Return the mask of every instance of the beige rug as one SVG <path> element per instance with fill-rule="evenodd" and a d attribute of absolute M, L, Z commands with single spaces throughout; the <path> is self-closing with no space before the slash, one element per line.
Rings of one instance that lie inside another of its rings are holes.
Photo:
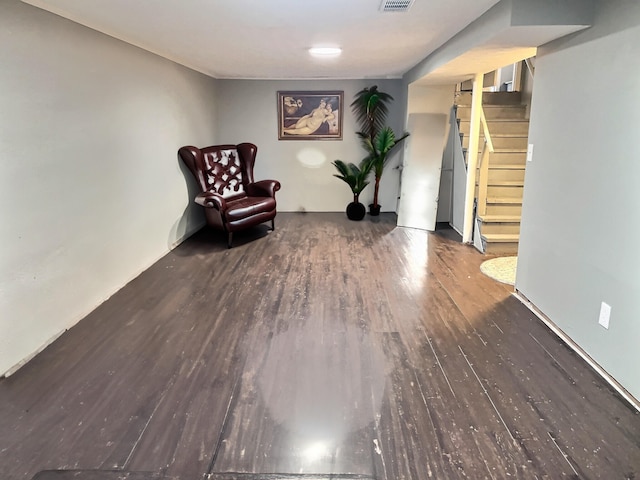
<path fill-rule="evenodd" d="M 493 279 L 506 284 L 514 285 L 515 281 L 517 266 L 517 256 L 511 256 L 509 257 L 500 257 L 485 261 L 480 266 L 481 272 Z"/>

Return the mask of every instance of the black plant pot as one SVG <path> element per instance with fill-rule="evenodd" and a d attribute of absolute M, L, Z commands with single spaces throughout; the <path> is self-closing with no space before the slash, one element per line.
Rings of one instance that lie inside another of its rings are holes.
<path fill-rule="evenodd" d="M 359 221 L 363 219 L 366 213 L 366 209 L 364 205 L 358 202 L 352 202 L 347 205 L 346 212 L 347 216 L 350 220 Z"/>
<path fill-rule="evenodd" d="M 369 211 L 370 215 L 374 216 L 378 216 L 380 213 L 381 207 L 379 204 L 374 206 L 375 205 L 371 204 L 369 206 Z"/>

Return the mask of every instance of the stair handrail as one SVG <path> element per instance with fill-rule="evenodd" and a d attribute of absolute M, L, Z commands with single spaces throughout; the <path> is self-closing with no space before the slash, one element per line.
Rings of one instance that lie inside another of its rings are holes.
<path fill-rule="evenodd" d="M 484 110 L 481 106 L 480 108 L 480 118 L 482 126 L 484 139 L 484 145 L 479 160 L 478 192 L 476 212 L 476 216 L 486 214 L 487 206 L 488 179 L 489 173 L 489 154 L 495 152 Z"/>
<path fill-rule="evenodd" d="M 484 111 L 485 110 L 480 106 L 480 117 L 483 129 L 484 138 L 487 145 L 491 153 L 495 151 L 489 130 L 487 122 Z"/>
<path fill-rule="evenodd" d="M 534 77 L 535 67 L 533 64 L 533 62 L 531 60 L 532 57 L 524 59 L 524 62 L 532 78 Z"/>

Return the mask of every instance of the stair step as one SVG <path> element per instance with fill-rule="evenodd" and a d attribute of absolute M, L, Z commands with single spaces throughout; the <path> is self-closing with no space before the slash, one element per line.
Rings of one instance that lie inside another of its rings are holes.
<path fill-rule="evenodd" d="M 501 186 L 487 185 L 487 196 L 488 198 L 487 203 L 491 203 L 489 199 L 503 199 L 505 200 L 499 203 L 509 203 L 513 204 L 515 203 L 522 204 L 523 186 Z"/>
<path fill-rule="evenodd" d="M 497 157 L 496 160 L 498 160 L 502 157 L 509 157 L 512 161 L 507 163 L 515 163 L 515 161 L 526 161 L 527 147 L 522 147 L 496 148 L 494 145 L 494 151 L 489 153 L 493 157 Z M 483 143 L 481 143 L 478 154 L 481 155 L 482 153 Z M 468 149 L 466 144 L 464 149 Z"/>
<path fill-rule="evenodd" d="M 523 164 L 494 164 L 490 163 L 489 165 L 489 169 L 492 170 L 525 170 L 525 165 Z"/>
<path fill-rule="evenodd" d="M 504 124 L 521 124 L 528 125 L 529 121 L 528 119 L 521 119 L 498 118 L 489 120 L 488 119 L 488 123 L 491 124 L 499 125 Z"/>
<path fill-rule="evenodd" d="M 491 168 L 491 165 L 489 165 L 488 178 L 488 185 L 497 184 L 497 182 L 519 182 L 520 185 L 524 185 L 525 171 L 524 165 L 518 169 L 513 169 Z"/>
<path fill-rule="evenodd" d="M 494 147 L 494 151 L 499 151 L 501 152 L 506 151 L 511 152 L 516 151 L 518 152 L 527 151 L 527 147 L 528 139 L 526 135 L 492 135 L 491 139 Z M 469 144 L 469 136 L 463 136 L 463 148 L 468 148 Z M 484 137 L 480 137 L 479 152 L 481 152 L 484 144 Z"/>
<path fill-rule="evenodd" d="M 485 235 L 502 234 L 506 234 L 519 235 L 520 231 L 520 223 L 516 222 L 512 222 L 510 223 L 480 223 L 480 233 L 483 237 Z"/>
<path fill-rule="evenodd" d="M 524 186 L 524 180 L 514 180 L 510 181 L 502 180 L 494 180 L 490 179 L 487 183 L 488 186 L 495 186 L 520 187 Z"/>
<path fill-rule="evenodd" d="M 482 97 L 482 101 L 483 105 L 519 105 L 521 102 L 521 92 L 483 92 Z M 472 99 L 472 92 L 460 92 L 456 94 L 455 104 L 459 105 L 471 105 Z"/>
<path fill-rule="evenodd" d="M 516 254 L 518 250 L 519 234 L 501 234 L 492 233 L 488 234 L 480 234 L 484 245 L 484 254 Z"/>
<path fill-rule="evenodd" d="M 482 223 L 499 223 L 520 222 L 521 218 L 521 215 L 482 215 L 478 217 Z"/>
<path fill-rule="evenodd" d="M 492 140 L 494 138 L 528 138 L 528 134 L 526 133 L 512 132 L 502 132 L 500 133 L 491 133 Z"/>
<path fill-rule="evenodd" d="M 491 135 L 510 134 L 528 136 L 529 125 L 529 121 L 525 119 L 494 119 L 487 121 Z M 459 128 L 460 132 L 468 135 L 470 128 L 470 120 L 459 120 Z M 481 133 L 483 129 L 481 125 Z"/>
<path fill-rule="evenodd" d="M 526 147 L 521 148 L 515 147 L 513 148 L 495 148 L 493 153 L 499 153 L 497 154 L 503 153 L 507 154 L 510 153 L 523 153 L 526 155 L 527 151 Z"/>
<path fill-rule="evenodd" d="M 512 197 L 487 197 L 487 204 L 504 204 L 521 205 L 522 203 L 522 198 Z"/>
<path fill-rule="evenodd" d="M 510 203 L 511 204 L 487 204 L 486 209 L 486 215 L 521 215 L 522 205 Z"/>
<path fill-rule="evenodd" d="M 485 247 L 484 253 L 490 255 L 517 255 L 519 246 L 518 242 L 506 242 L 502 243 L 488 242 L 484 241 Z"/>
<path fill-rule="evenodd" d="M 489 130 L 492 135 L 497 134 L 519 134 L 528 137 L 529 127 L 529 120 L 509 119 L 496 119 L 488 121 Z"/>
<path fill-rule="evenodd" d="M 525 105 L 488 105 L 484 104 L 483 109 L 487 121 L 492 121 L 498 119 L 525 119 L 526 109 Z M 468 120 L 470 117 L 471 106 L 459 105 L 457 109 L 457 118 L 461 120 Z"/>
<path fill-rule="evenodd" d="M 494 215 L 487 215 L 483 216 L 478 216 L 480 234 L 484 237 L 488 235 L 519 235 L 520 231 L 520 216 L 516 215 L 504 215 L 500 216 Z M 490 219 L 495 219 L 492 221 L 487 221 Z"/>
<path fill-rule="evenodd" d="M 513 164 L 521 164 L 522 166 L 526 165 L 526 152 L 521 151 L 517 152 L 504 152 L 500 151 L 496 152 L 490 153 L 490 165 Z"/>
<path fill-rule="evenodd" d="M 513 242 L 517 243 L 519 240 L 519 234 L 498 234 L 492 233 L 490 234 L 481 234 L 482 238 L 487 242 L 492 243 L 509 243 Z"/>

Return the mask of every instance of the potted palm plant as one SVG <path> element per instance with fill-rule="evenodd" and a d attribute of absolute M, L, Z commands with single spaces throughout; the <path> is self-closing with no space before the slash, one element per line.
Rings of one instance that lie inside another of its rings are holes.
<path fill-rule="evenodd" d="M 376 85 L 366 88 L 357 93 L 351 105 L 352 111 L 361 130 L 355 133 L 361 138 L 364 147 L 368 155 L 363 162 L 368 163 L 373 171 L 375 180 L 373 202 L 370 206 L 370 215 L 380 215 L 380 206 L 378 202 L 379 186 L 382 175 L 390 154 L 395 147 L 410 134 L 405 133 L 397 139 L 391 127 L 385 126 L 386 119 L 390 103 L 393 101 L 393 97 L 387 93 L 380 91 Z"/>
<path fill-rule="evenodd" d="M 379 215 L 381 207 L 378 202 L 378 197 L 380 180 L 391 153 L 397 145 L 410 134 L 404 133 L 400 138 L 396 139 L 394 131 L 389 127 L 385 127 L 372 138 L 368 137 L 362 137 L 362 142 L 365 149 L 369 154 L 368 159 L 374 174 L 374 190 L 373 203 L 369 206 L 371 215 Z"/>
<path fill-rule="evenodd" d="M 365 159 L 361 162 L 359 166 L 352 163 L 346 163 L 340 160 L 336 160 L 332 163 L 340 174 L 334 174 L 334 176 L 342 180 L 349 185 L 354 196 L 353 202 L 349 203 L 346 209 L 347 217 L 351 220 L 362 220 L 366 213 L 366 209 L 364 205 L 359 202 L 359 196 L 362 191 L 369 183 L 367 179 L 371 170 L 371 163 Z"/>

